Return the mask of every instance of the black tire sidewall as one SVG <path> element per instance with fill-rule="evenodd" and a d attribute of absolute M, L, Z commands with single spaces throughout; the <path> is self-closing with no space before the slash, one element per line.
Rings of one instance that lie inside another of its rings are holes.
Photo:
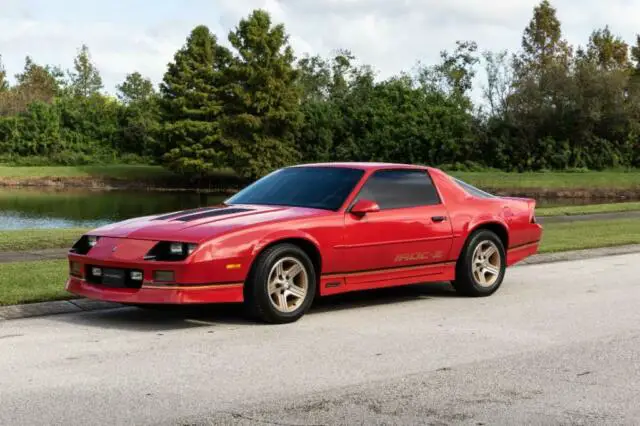
<path fill-rule="evenodd" d="M 302 249 L 295 245 L 287 243 L 282 243 L 269 248 L 259 255 L 257 259 L 250 278 L 247 283 L 249 287 L 247 292 L 248 302 L 253 313 L 261 319 L 268 322 L 283 323 L 295 321 L 305 314 L 311 306 L 316 292 L 317 280 L 315 269 L 311 260 L 308 256 Z M 279 312 L 272 304 L 268 292 L 268 277 L 272 267 L 277 261 L 284 257 L 291 257 L 295 258 L 301 262 L 306 270 L 309 279 L 307 295 L 304 301 L 300 307 L 294 311 L 286 313 Z"/>
<path fill-rule="evenodd" d="M 478 295 L 488 295 L 493 293 L 502 285 L 506 270 L 506 255 L 504 246 L 501 240 L 494 232 L 482 229 L 473 233 L 468 242 L 465 249 L 462 267 L 464 268 L 463 275 L 467 285 L 472 292 Z M 473 273 L 473 254 L 478 245 L 485 241 L 490 241 L 494 243 L 498 249 L 501 262 L 500 270 L 498 278 L 492 286 L 488 287 L 484 287 L 477 282 Z"/>

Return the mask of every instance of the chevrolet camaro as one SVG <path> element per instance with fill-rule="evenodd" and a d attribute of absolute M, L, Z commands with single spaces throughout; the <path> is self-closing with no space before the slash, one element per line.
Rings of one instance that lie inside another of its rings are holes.
<path fill-rule="evenodd" d="M 244 304 L 254 319 L 274 323 L 294 322 L 305 314 L 316 297 L 360 290 L 434 282 L 450 282 L 458 293 L 468 296 L 489 296 L 502 285 L 506 268 L 537 252 L 542 230 L 535 217 L 535 201 L 527 198 L 502 197 L 487 193 L 435 168 L 402 164 L 370 163 L 322 163 L 299 165 L 279 169 L 249 185 L 219 205 L 131 219 L 98 228 L 81 236 L 68 252 L 70 274 L 65 287 L 69 292 L 88 298 L 139 306 L 238 302 Z"/>

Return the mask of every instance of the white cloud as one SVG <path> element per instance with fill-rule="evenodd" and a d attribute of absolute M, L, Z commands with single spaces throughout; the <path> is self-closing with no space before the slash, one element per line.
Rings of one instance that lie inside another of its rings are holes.
<path fill-rule="evenodd" d="M 276 22 L 284 22 L 291 37 L 291 41 L 299 56 L 306 52 L 327 55 L 339 48 L 348 48 L 364 63 L 372 64 L 382 78 L 412 68 L 417 62 L 430 63 L 437 61 L 440 50 L 454 48 L 456 40 L 474 39 L 482 50 L 518 49 L 523 31 L 538 0 L 487 1 L 479 0 L 293 0 L 185 0 L 178 9 L 174 3 L 138 0 L 132 2 L 127 16 L 116 14 L 96 21 L 97 12 L 85 17 L 81 8 L 74 8 L 73 16 L 55 15 L 43 12 L 28 1 L 4 0 L 2 4 L 4 18 L 0 18 L 0 53 L 10 74 L 16 74 L 22 67 L 25 55 L 32 55 L 37 62 L 57 64 L 70 68 L 77 49 L 83 42 L 88 45 L 94 60 L 101 70 L 106 87 L 110 90 L 130 72 L 137 70 L 159 82 L 173 54 L 183 43 L 191 28 L 199 24 L 209 25 L 222 42 L 226 42 L 228 31 L 255 8 L 267 8 Z M 557 0 L 552 2 L 557 9 L 566 36 L 572 44 L 585 44 L 592 29 L 609 24 L 614 32 L 633 43 L 637 26 L 634 12 L 640 9 L 640 0 L 612 0 L 608 2 L 593 0 Z M 101 4 L 95 0 L 93 8 L 99 10 Z"/>

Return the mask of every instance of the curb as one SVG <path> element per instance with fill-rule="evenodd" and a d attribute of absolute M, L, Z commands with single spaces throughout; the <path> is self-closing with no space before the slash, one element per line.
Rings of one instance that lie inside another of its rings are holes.
<path fill-rule="evenodd" d="M 115 303 L 86 299 L 87 298 L 79 298 L 77 299 L 15 305 L 0 307 L 0 321 L 42 316 L 71 313 L 94 311 L 112 309 L 123 307 L 122 305 Z"/>
<path fill-rule="evenodd" d="M 35 303 L 0 307 L 0 321 L 60 314 L 107 310 L 121 308 L 125 306 L 117 303 L 106 302 L 81 298 L 69 300 Z M 598 257 L 604 257 L 636 253 L 640 253 L 640 244 L 599 248 L 553 253 L 536 254 L 520 262 L 512 267 L 521 267 L 531 265 L 592 259 Z"/>
<path fill-rule="evenodd" d="M 626 245 L 610 247 L 605 247 L 562 252 L 537 254 L 526 259 L 513 266 L 518 267 L 529 265 L 551 263 L 569 261 L 585 260 L 600 257 L 604 257 L 629 254 L 636 253 L 640 253 L 640 244 L 633 244 L 629 245 Z"/>

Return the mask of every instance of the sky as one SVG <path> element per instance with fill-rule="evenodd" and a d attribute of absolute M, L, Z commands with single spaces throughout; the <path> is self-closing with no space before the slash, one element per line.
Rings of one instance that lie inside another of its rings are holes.
<path fill-rule="evenodd" d="M 275 23 L 284 23 L 297 56 L 307 53 L 328 56 L 337 49 L 349 49 L 363 63 L 372 65 L 382 79 L 403 71 L 410 71 L 417 63 L 432 64 L 437 62 L 441 49 L 453 50 L 456 40 L 475 40 L 481 50 L 518 50 L 522 33 L 538 0 L 173 0 L 0 0 L 0 55 L 10 77 L 23 69 L 25 56 L 30 55 L 37 63 L 57 65 L 65 69 L 73 67 L 73 59 L 82 43 L 89 47 L 92 59 L 99 69 L 107 92 L 115 94 L 115 87 L 129 73 L 137 71 L 159 83 L 176 50 L 182 46 L 191 29 L 200 24 L 207 25 L 225 45 L 228 33 L 244 17 L 257 7 L 269 10 Z M 574 45 L 585 45 L 592 29 L 608 26 L 631 44 L 640 28 L 636 21 L 640 0 L 551 0 L 562 23 L 565 37 Z"/>

